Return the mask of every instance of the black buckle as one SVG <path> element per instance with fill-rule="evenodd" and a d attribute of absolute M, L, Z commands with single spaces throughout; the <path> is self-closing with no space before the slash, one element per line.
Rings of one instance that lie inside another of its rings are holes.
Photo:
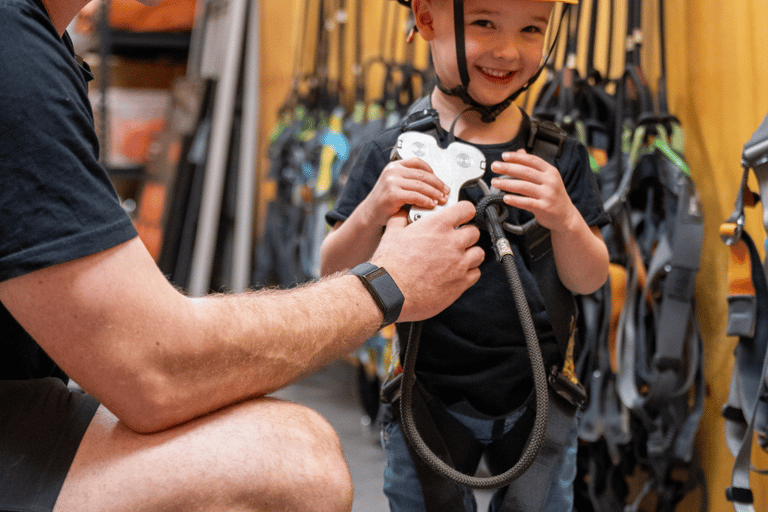
<path fill-rule="evenodd" d="M 438 134 L 438 139 L 442 140 L 444 136 L 444 131 L 439 122 L 439 115 L 436 109 L 430 108 L 414 111 L 401 121 L 401 131 L 414 131 L 425 132 L 435 129 Z"/>
<path fill-rule="evenodd" d="M 731 487 L 726 488 L 726 498 L 728 501 L 741 503 L 748 504 L 752 504 L 754 500 L 752 491 L 748 488 L 744 488 L 736 487 L 731 486 Z"/>
<path fill-rule="evenodd" d="M 582 409 L 586 406 L 588 397 L 585 388 L 579 383 L 575 383 L 560 372 L 557 366 L 552 366 L 548 378 L 549 384 L 556 393 L 577 408 Z"/>
<path fill-rule="evenodd" d="M 551 121 L 539 121 L 531 123 L 528 141 L 527 148 L 532 149 L 537 138 L 556 146 L 555 157 L 560 156 L 567 134 L 565 131 Z"/>

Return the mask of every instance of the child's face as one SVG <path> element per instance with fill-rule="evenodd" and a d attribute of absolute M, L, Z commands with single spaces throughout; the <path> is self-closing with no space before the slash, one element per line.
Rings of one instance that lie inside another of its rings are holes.
<path fill-rule="evenodd" d="M 504 101 L 508 96 L 521 88 L 540 67 L 545 35 L 553 3 L 528 0 L 464 0 L 466 62 L 469 75 L 469 94 L 481 104 L 491 105 Z M 419 27 L 420 34 L 430 41 L 435 69 L 444 86 L 450 88 L 461 84 L 456 58 L 452 4 L 451 0 L 423 0 L 426 4 L 432 20 L 431 27 Z"/>

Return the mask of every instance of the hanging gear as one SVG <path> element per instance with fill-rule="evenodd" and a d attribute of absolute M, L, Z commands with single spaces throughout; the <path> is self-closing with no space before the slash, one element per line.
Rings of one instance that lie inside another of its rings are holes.
<path fill-rule="evenodd" d="M 257 288 L 268 286 L 293 287 L 309 279 L 301 260 L 303 242 L 301 237 L 306 221 L 305 195 L 304 190 L 307 179 L 304 170 L 305 163 L 312 158 L 314 148 L 310 146 L 319 123 L 320 88 L 318 79 L 321 44 L 313 46 L 308 36 L 314 33 L 317 42 L 322 40 L 324 31 L 321 14 L 312 31 L 312 0 L 305 0 L 303 20 L 296 32 L 296 43 L 293 64 L 293 81 L 288 97 L 280 109 L 278 125 L 273 129 L 268 150 L 270 163 L 269 176 L 276 186 L 275 197 L 268 203 L 263 233 L 257 245 L 252 278 L 252 285 Z M 309 52 L 313 49 L 312 67 L 308 72 L 305 57 Z"/>
<path fill-rule="evenodd" d="M 579 473 L 575 490 L 585 510 L 605 511 L 619 509 L 636 510 L 649 492 L 657 494 L 657 510 L 671 510 L 695 486 L 704 486 L 703 474 L 692 461 L 693 441 L 703 409 L 702 347 L 694 307 L 694 288 L 704 229 L 695 190 L 682 155 L 682 131 L 676 118 L 669 113 L 666 99 L 663 3 L 659 1 L 660 72 L 656 106 L 640 66 L 641 42 L 640 1 L 627 2 L 626 52 L 623 74 L 615 82 L 594 69 L 597 2 L 590 11 L 587 70 L 583 79 L 575 69 L 575 45 L 581 20 L 570 20 L 561 71 L 551 73 L 550 81 L 543 86 L 533 113 L 553 121 L 583 142 L 588 148 L 612 225 L 602 230 L 611 255 L 610 282 L 592 296 L 579 297 L 582 331 L 588 343 L 577 365 L 577 375 L 583 378 L 591 397 L 579 427 Z M 639 467 L 650 475 L 632 503 L 625 505 L 629 492 L 628 482 Z M 688 482 L 673 479 L 672 470 L 688 469 Z M 607 85 L 615 86 L 615 96 L 608 93 Z M 614 5 L 611 1 L 609 15 L 614 18 Z M 610 71 L 610 44 L 606 70 Z"/>
<path fill-rule="evenodd" d="M 729 246 L 731 256 L 728 269 L 729 285 L 727 335 L 740 337 L 734 352 L 735 362 L 731 379 L 728 401 L 722 412 L 725 419 L 725 430 L 727 445 L 735 458 L 731 485 L 725 492 L 737 512 L 754 512 L 753 497 L 749 482 L 750 470 L 763 474 L 768 471 L 754 468 L 751 463 L 751 450 L 755 433 L 760 447 L 768 452 L 768 350 L 768 287 L 766 279 L 765 263 L 761 264 L 755 243 L 744 229 L 745 206 L 755 206 L 758 200 L 763 200 L 763 223 L 768 234 L 768 211 L 763 198 L 768 197 L 768 114 L 744 148 L 742 158 L 743 173 L 733 213 L 721 226 L 721 238 Z M 753 194 L 746 183 L 751 169 L 754 173 L 760 188 L 760 194 Z"/>

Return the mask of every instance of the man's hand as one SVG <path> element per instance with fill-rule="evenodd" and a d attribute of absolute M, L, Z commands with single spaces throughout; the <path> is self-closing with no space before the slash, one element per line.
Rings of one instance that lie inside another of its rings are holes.
<path fill-rule="evenodd" d="M 432 317 L 454 302 L 465 290 L 477 282 L 480 276 L 479 264 L 484 260 L 484 251 L 476 246 L 480 233 L 476 226 L 466 224 L 474 218 L 475 208 L 470 202 L 462 201 L 440 212 L 408 225 L 406 212 L 402 211 L 391 218 L 377 250 L 371 259 L 374 264 L 384 267 L 391 275 L 404 295 L 405 302 L 398 321 L 417 321 Z"/>

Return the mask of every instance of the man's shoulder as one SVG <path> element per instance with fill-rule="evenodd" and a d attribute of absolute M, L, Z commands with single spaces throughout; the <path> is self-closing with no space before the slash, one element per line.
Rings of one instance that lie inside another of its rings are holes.
<path fill-rule="evenodd" d="M 52 23 L 40 0 L 0 0 L 0 49 L 2 56 L 0 63 L 8 66 L 3 70 L 4 74 L 11 73 L 14 67 L 17 71 L 45 65 L 53 54 L 58 54 L 66 51 L 61 38 Z M 31 72 L 22 74 L 33 76 L 35 73 Z"/>
<path fill-rule="evenodd" d="M 0 0 L 0 24 L 4 29 L 3 33 L 0 33 L 0 38 L 8 38 L 10 33 L 15 27 L 20 29 L 19 22 L 26 19 L 42 16 L 42 19 L 49 19 L 42 4 L 37 0 Z"/>

